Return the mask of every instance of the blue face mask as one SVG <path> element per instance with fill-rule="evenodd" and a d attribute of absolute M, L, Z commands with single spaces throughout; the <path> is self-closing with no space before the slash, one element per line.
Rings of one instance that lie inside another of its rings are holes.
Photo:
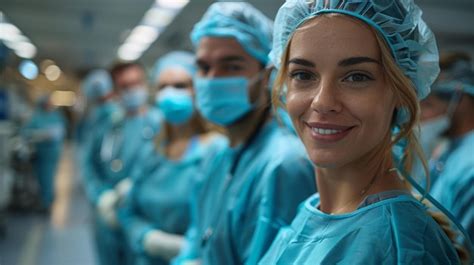
<path fill-rule="evenodd" d="M 122 94 L 121 98 L 121 102 L 124 107 L 127 111 L 135 111 L 139 109 L 140 107 L 144 105 L 147 99 L 147 89 L 144 87 L 137 87 L 135 88 L 130 88 L 125 90 Z"/>
<path fill-rule="evenodd" d="M 182 124 L 188 121 L 192 117 L 194 110 L 193 103 L 193 99 L 190 93 L 182 89 L 179 89 L 169 86 L 159 92 L 156 97 L 156 104 L 162 112 L 166 121 L 174 125 Z"/>
<path fill-rule="evenodd" d="M 205 118 L 213 123 L 223 126 L 231 125 L 250 111 L 255 107 L 250 102 L 248 93 L 249 85 L 249 80 L 244 77 L 234 77 L 216 78 L 208 79 L 199 77 L 195 77 L 194 81 L 196 94 L 196 106 L 204 118 Z"/>

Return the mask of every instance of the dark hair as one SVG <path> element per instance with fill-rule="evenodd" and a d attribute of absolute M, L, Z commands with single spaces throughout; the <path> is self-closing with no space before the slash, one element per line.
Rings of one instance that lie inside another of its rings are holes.
<path fill-rule="evenodd" d="M 461 52 L 444 52 L 440 54 L 440 62 L 439 60 L 440 68 L 441 70 L 445 70 L 449 69 L 453 67 L 456 62 L 462 61 L 471 62 L 471 58 L 467 53 Z"/>
<path fill-rule="evenodd" d="M 115 85 L 116 79 L 116 77 L 126 69 L 134 67 L 137 67 L 145 71 L 145 69 L 143 65 L 137 61 L 134 61 L 130 62 L 117 62 L 113 64 L 109 71 L 112 79 Z"/>

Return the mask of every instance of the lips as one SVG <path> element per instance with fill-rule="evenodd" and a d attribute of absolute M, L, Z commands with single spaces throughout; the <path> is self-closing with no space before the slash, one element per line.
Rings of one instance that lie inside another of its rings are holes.
<path fill-rule="evenodd" d="M 332 124 L 325 123 L 309 122 L 305 122 L 306 126 L 310 129 L 312 138 L 318 141 L 331 142 L 335 142 L 343 139 L 355 126 L 348 126 Z"/>

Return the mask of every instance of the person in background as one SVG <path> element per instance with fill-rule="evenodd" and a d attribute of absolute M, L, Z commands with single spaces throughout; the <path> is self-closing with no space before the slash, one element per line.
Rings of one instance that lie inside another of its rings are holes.
<path fill-rule="evenodd" d="M 36 109 L 31 119 L 22 130 L 22 134 L 34 145 L 35 155 L 33 162 L 34 171 L 37 176 L 40 190 L 41 200 L 40 211 L 49 212 L 51 206 L 54 200 L 54 189 L 55 178 L 65 135 L 65 121 L 61 113 L 53 106 L 49 95 L 39 97 Z"/>
<path fill-rule="evenodd" d="M 146 75 L 144 69 L 140 64 L 133 62 L 115 64 L 110 70 L 115 90 L 118 96 L 120 105 L 123 109 L 122 115 L 111 115 L 112 119 L 103 130 L 93 138 L 85 156 L 85 164 L 84 185 L 89 199 L 95 209 L 95 234 L 99 260 L 100 264 L 105 265 L 111 264 L 115 265 L 126 264 L 129 257 L 121 230 L 118 225 L 116 207 L 120 200 L 124 198 L 131 186 L 130 176 L 136 163 L 137 158 L 146 146 L 152 144 L 153 137 L 159 132 L 161 121 L 161 114 L 146 105 L 148 91 Z"/>
<path fill-rule="evenodd" d="M 435 150 L 427 154 L 430 159 L 429 164 L 432 196 L 436 199 L 453 214 L 467 231 L 471 241 L 474 241 L 474 158 L 472 152 L 474 145 L 474 72 L 470 58 L 462 53 L 442 53 L 440 60 L 441 73 L 437 81 L 434 85 L 432 93 L 421 103 L 421 142 L 426 146 L 426 150 Z M 440 139 L 444 139 L 443 144 L 436 146 Z"/>
<path fill-rule="evenodd" d="M 87 99 L 88 111 L 82 119 L 82 133 L 83 137 L 79 140 L 77 148 L 77 154 L 78 158 L 77 162 L 81 165 L 80 169 L 84 168 L 84 158 L 89 146 L 96 135 L 101 133 L 113 119 L 113 115 L 121 115 L 120 108 L 115 99 L 115 93 L 113 89 L 113 83 L 109 72 L 103 69 L 97 69 L 90 72 L 84 79 L 81 86 L 83 93 Z"/>
<path fill-rule="evenodd" d="M 279 228 L 289 224 L 295 215 L 298 204 L 315 192 L 315 181 L 312 166 L 304 153 L 303 147 L 295 135 L 286 128 L 280 127 L 271 112 L 268 82 L 270 70 L 266 69 L 272 38 L 272 21 L 248 3 L 242 2 L 221 2 L 212 4 L 202 18 L 195 26 L 191 34 L 191 39 L 195 47 L 198 70 L 195 80 L 196 107 L 206 120 L 224 129 L 228 140 L 212 150 L 205 160 L 196 185 L 192 201 L 192 224 L 187 232 L 185 245 L 180 254 L 173 262 L 179 264 L 199 263 L 204 264 L 255 264 L 269 247 Z"/>
<path fill-rule="evenodd" d="M 120 213 L 120 222 L 127 236 L 127 240 L 135 255 L 134 264 L 169 264 L 170 259 L 177 255 L 184 242 L 183 236 L 189 224 L 190 216 L 190 195 L 193 181 L 207 152 L 216 140 L 224 140 L 213 133 L 209 132 L 206 125 L 195 110 L 193 84 L 193 77 L 196 71 L 195 60 L 194 56 L 188 52 L 176 51 L 165 55 L 156 62 L 152 77 L 153 83 L 156 90 L 156 104 L 163 114 L 164 124 L 160 134 L 155 137 L 155 144 L 147 150 L 142 151 L 143 159 L 140 159 L 141 167 L 132 175 L 133 181 L 133 186 Z"/>
<path fill-rule="evenodd" d="M 275 20 L 274 43 L 271 55 L 272 61 L 279 70 L 276 80 L 274 95 L 279 95 L 286 85 L 286 106 L 296 130 L 314 164 L 319 192 L 307 200 L 290 226 L 281 230 L 260 264 L 460 264 L 460 257 L 467 262 L 466 252 L 448 237 L 450 229 L 441 226 L 422 203 L 413 196 L 407 181 L 416 184 L 405 172 L 409 172 L 412 157 L 422 155 L 415 133 L 419 109 L 418 100 L 425 97 L 439 72 L 437 47 L 434 36 L 421 17 L 421 10 L 411 1 L 389 1 L 369 0 L 352 2 L 337 0 L 287 0 L 279 10 Z M 406 159 L 393 154 L 394 146 L 400 146 Z M 459 255 L 454 247 L 461 249 Z"/>

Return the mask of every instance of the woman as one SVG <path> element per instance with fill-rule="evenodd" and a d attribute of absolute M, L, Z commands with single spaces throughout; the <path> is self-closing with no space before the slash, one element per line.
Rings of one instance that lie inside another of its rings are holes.
<path fill-rule="evenodd" d="M 290 227 L 282 230 L 260 264 L 459 264 L 460 260 L 451 241 L 421 203 L 413 197 L 407 184 L 397 170 L 409 172 L 411 157 L 421 154 L 413 130 L 418 117 L 419 107 L 417 98 L 423 98 L 429 91 L 429 87 L 438 73 L 436 44 L 433 35 L 421 19 L 421 10 L 411 1 L 319 1 L 289 0 L 282 6 L 277 15 L 272 59 L 279 71 L 275 86 L 277 94 L 287 85 L 286 105 L 296 130 L 315 166 L 319 194 L 314 195 L 307 200 Z M 392 155 L 392 147 L 403 142 L 405 159 L 401 161 Z"/>
<path fill-rule="evenodd" d="M 155 144 L 151 150 L 142 150 L 143 162 L 133 174 L 134 183 L 123 209 L 120 214 L 120 221 L 125 232 L 131 249 L 134 253 L 136 264 L 167 264 L 169 260 L 177 254 L 182 244 L 182 236 L 186 231 L 189 221 L 189 197 L 193 180 L 202 159 L 205 155 L 207 150 L 218 138 L 208 132 L 204 124 L 194 110 L 192 78 L 195 72 L 194 57 L 190 54 L 183 52 L 172 52 L 158 61 L 155 67 L 154 81 L 157 87 L 156 100 L 165 120 L 164 130 L 155 140 Z"/>

